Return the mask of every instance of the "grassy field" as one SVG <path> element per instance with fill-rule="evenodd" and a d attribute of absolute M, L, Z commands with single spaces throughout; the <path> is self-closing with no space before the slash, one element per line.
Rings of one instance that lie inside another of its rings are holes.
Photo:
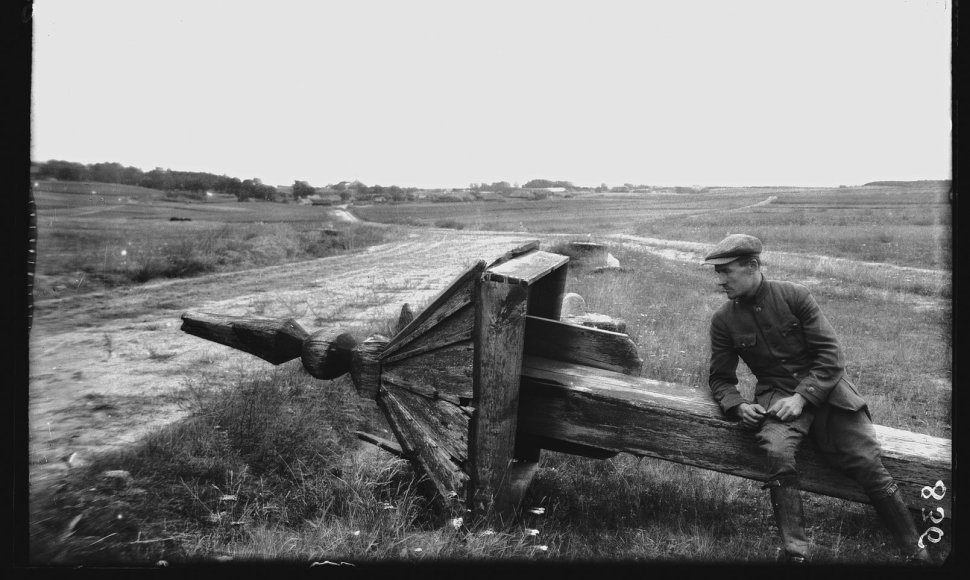
<path fill-rule="evenodd" d="M 76 472 L 55 497 L 32 516 L 32 556 L 38 561 L 59 564 L 262 561 L 303 564 L 326 561 L 359 565 L 390 561 L 587 561 L 766 563 L 773 560 L 778 542 L 767 495 L 756 482 L 667 462 L 624 455 L 601 461 L 545 451 L 519 520 L 504 530 L 458 521 L 425 495 L 429 485 L 407 463 L 370 447 L 357 445 L 352 431 L 383 432 L 388 428 L 373 402 L 359 399 L 346 377 L 331 381 L 313 381 L 295 360 L 269 372 L 240 375 L 226 388 L 205 368 L 186 382 L 183 398 L 192 418 L 159 431 L 123 453 L 101 456 L 87 469 Z M 756 189 L 708 193 L 467 204 L 423 204 L 356 208 L 360 217 L 402 224 L 451 223 L 466 228 L 602 234 L 618 232 L 711 244 L 729 232 L 744 231 L 760 236 L 774 251 L 818 254 L 939 270 L 949 269 L 949 208 L 945 190 L 874 186 L 828 190 Z M 813 261 L 780 258 L 766 264 L 767 276 L 807 283 L 842 340 L 851 377 L 868 400 L 876 423 L 942 437 L 950 437 L 952 335 L 949 292 L 913 281 L 889 288 L 866 272 L 873 267 L 850 262 L 831 264 L 822 276 Z M 572 264 L 566 289 L 584 296 L 591 311 L 623 318 L 644 362 L 642 376 L 706 388 L 709 319 L 723 301 L 709 269 L 667 259 L 631 246 L 610 247 L 624 270 L 599 272 L 581 263 Z M 169 223 L 159 217 L 134 224 L 116 217 L 125 207 L 71 216 L 61 247 L 55 244 L 57 228 L 47 229 L 52 254 L 69 261 L 72 247 L 90 248 L 89 265 L 105 245 L 113 252 L 143 232 L 142 240 L 189 239 L 205 259 L 216 259 L 223 239 L 276 237 L 273 245 L 319 226 L 309 208 L 271 204 L 234 204 L 265 208 L 264 225 L 245 221 L 238 212 L 174 204 L 194 221 Z M 869 506 L 806 493 L 806 514 L 817 563 L 873 564 L 895 563 L 891 539 Z M 120 492 L 104 481 L 102 471 L 124 469 L 132 475 L 132 484 Z M 938 558 L 951 552 L 951 530 L 947 519 L 942 541 L 929 547 Z M 234 216 L 223 221 L 195 219 L 219 211 Z M 749 396 L 753 377 L 742 372 L 742 391 Z M 388 320 L 374 320 L 373 330 L 387 332 Z M 54 208 L 54 192 L 37 205 Z"/>
<path fill-rule="evenodd" d="M 916 184 L 907 186 L 869 186 L 828 189 L 759 188 L 719 190 L 685 194 L 625 194 L 621 196 L 584 195 L 566 199 L 526 201 L 384 205 L 354 208 L 354 212 L 366 220 L 413 225 L 435 225 L 439 222 L 459 224 L 465 229 L 585 234 L 620 233 L 713 244 L 729 233 L 745 232 L 760 237 L 772 250 L 817 254 L 908 266 L 949 269 L 952 255 L 949 242 L 950 208 L 948 189 L 936 184 Z"/>
<path fill-rule="evenodd" d="M 153 279 L 181 277 L 316 258 L 362 248 L 385 240 L 386 229 L 337 220 L 329 209 L 316 206 L 263 202 L 238 203 L 231 195 L 195 198 L 140 187 L 98 183 L 38 182 L 34 191 L 39 218 L 35 293 L 38 300 L 145 282 Z"/>

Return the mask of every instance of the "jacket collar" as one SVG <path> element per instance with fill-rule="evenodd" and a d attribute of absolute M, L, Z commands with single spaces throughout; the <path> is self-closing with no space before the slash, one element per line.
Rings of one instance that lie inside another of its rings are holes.
<path fill-rule="evenodd" d="M 768 280 L 762 273 L 762 279 L 757 290 L 753 296 L 734 299 L 736 304 L 743 304 L 751 306 L 762 305 L 765 301 L 766 296 L 768 292 Z"/>

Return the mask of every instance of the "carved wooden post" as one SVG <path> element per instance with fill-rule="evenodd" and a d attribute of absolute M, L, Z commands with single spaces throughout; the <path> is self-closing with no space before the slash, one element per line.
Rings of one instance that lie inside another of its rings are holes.
<path fill-rule="evenodd" d="M 491 510 L 503 519 L 509 516 L 513 510 L 509 472 L 514 453 L 520 374 L 528 293 L 524 286 L 486 280 L 481 284 L 476 311 L 476 336 L 478 340 L 474 357 L 473 404 L 475 408 L 469 436 L 471 491 L 471 509 L 480 514 Z"/>
<path fill-rule="evenodd" d="M 567 257 L 529 249 L 525 252 L 509 256 L 490 265 L 483 275 L 476 302 L 475 331 L 475 352 L 473 376 L 473 405 L 475 409 L 469 432 L 469 505 L 476 515 L 490 514 L 502 521 L 510 520 L 525 488 L 535 471 L 540 449 L 534 445 L 516 445 L 516 433 L 521 367 L 526 337 L 527 312 L 533 311 L 548 315 L 558 315 L 565 284 Z M 524 465 L 515 465 L 516 455 L 525 460 Z"/>

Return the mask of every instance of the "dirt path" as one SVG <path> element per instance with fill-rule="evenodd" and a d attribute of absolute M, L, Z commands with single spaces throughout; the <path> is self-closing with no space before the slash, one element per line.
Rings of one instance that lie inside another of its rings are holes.
<path fill-rule="evenodd" d="M 810 273 L 808 277 L 798 280 L 810 287 L 817 284 L 823 284 L 825 278 L 832 277 L 858 283 L 873 297 L 885 299 L 892 296 L 927 310 L 938 310 L 949 306 L 943 290 L 950 286 L 952 278 L 951 272 L 934 269 L 925 269 L 812 254 L 772 251 L 765 251 L 764 258 L 769 267 Z M 635 236 L 626 234 L 616 234 L 604 238 L 614 243 L 684 263 L 700 265 L 711 246 L 700 243 Z"/>
<path fill-rule="evenodd" d="M 259 358 L 180 332 L 180 315 L 189 309 L 224 314 L 293 318 L 309 331 L 320 329 L 367 332 L 366 322 L 377 319 L 395 320 L 404 301 L 421 307 L 474 260 L 493 258 L 535 237 L 512 234 L 477 234 L 424 230 L 398 242 L 376 246 L 359 253 L 252 270 L 146 284 L 132 289 L 38 301 L 29 345 L 30 367 L 29 400 L 29 459 L 32 490 L 54 482 L 68 470 L 67 457 L 82 463 L 97 453 L 134 442 L 149 430 L 169 423 L 186 414 L 179 404 L 187 381 L 204 369 L 209 373 L 222 373 L 228 381 L 249 369 L 272 369 Z"/>
<path fill-rule="evenodd" d="M 354 223 L 358 223 L 363 221 L 347 209 L 348 206 L 346 205 L 337 206 L 333 213 L 334 216 L 337 220 L 347 222 Z"/>

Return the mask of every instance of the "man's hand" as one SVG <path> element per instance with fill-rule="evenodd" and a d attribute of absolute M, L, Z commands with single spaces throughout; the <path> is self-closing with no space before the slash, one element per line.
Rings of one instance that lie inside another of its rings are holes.
<path fill-rule="evenodd" d="M 754 428 L 760 426 L 764 419 L 766 411 L 760 404 L 741 403 L 737 409 L 737 413 L 745 427 Z"/>
<path fill-rule="evenodd" d="M 766 414 L 775 416 L 780 421 L 786 422 L 798 418 L 801 414 L 806 403 L 806 399 L 801 395 L 797 393 L 791 396 L 776 400 L 767 411 Z"/>

